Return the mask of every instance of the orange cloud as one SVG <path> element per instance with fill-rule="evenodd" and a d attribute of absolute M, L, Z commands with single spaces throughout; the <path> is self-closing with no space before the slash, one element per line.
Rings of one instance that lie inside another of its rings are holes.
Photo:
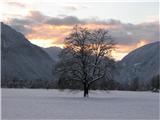
<path fill-rule="evenodd" d="M 112 53 L 115 59 L 116 58 L 118 60 L 120 60 L 126 55 L 130 52 L 138 48 L 147 44 L 149 44 L 149 41 L 145 39 L 141 39 L 140 41 L 139 39 L 139 42 L 134 44 L 128 45 L 117 44 L 115 47 L 115 51 L 112 52 L 114 53 Z"/>
<path fill-rule="evenodd" d="M 5 20 L 6 23 L 10 25 L 15 29 L 20 32 L 24 34 L 32 43 L 42 47 L 46 47 L 57 46 L 62 48 L 63 46 L 63 42 L 66 36 L 71 32 L 74 25 L 79 23 L 81 27 L 86 27 L 89 29 L 96 29 L 101 28 L 108 29 L 111 36 L 117 43 L 115 50 L 112 54 L 118 61 L 131 51 L 146 44 L 150 42 L 153 42 L 159 40 L 159 32 L 158 30 L 159 26 L 159 22 L 146 23 L 140 24 L 130 24 L 122 23 L 121 21 L 112 19 L 108 21 L 103 20 L 89 19 L 80 19 L 75 16 L 69 16 L 53 17 L 45 15 L 39 11 L 30 11 L 25 14 L 22 10 L 23 14 L 24 15 L 17 17 L 9 18 Z M 11 4 L 18 5 L 19 4 L 14 3 L 9 3 Z M 21 5 L 18 6 L 23 6 L 23 4 Z M 74 8 L 70 8 L 68 9 L 72 9 Z M 145 39 L 140 39 L 143 38 Z"/>
<path fill-rule="evenodd" d="M 116 25 L 109 24 L 100 24 L 90 23 L 88 24 L 82 25 L 82 27 L 87 27 L 89 29 L 95 29 L 99 28 L 110 29 L 116 29 L 122 26 L 118 25 L 114 24 Z"/>
<path fill-rule="evenodd" d="M 72 26 L 70 25 L 71 26 L 67 25 L 55 25 L 41 24 L 43 25 L 38 25 L 32 26 L 32 28 L 33 32 L 25 36 L 31 41 L 36 39 L 38 40 L 40 39 L 47 40 L 53 40 L 54 43 L 62 43 L 64 39 L 71 31 L 73 27 L 73 24 Z M 120 27 L 115 25 L 111 25 L 95 24 L 86 24 L 84 25 L 80 25 L 83 27 L 88 27 L 86 28 L 91 29 L 103 28 L 110 29 L 108 28 L 113 29 L 118 27 Z"/>
<path fill-rule="evenodd" d="M 35 39 L 44 39 L 44 40 L 48 39 L 52 39 L 53 41 L 56 40 L 57 42 L 61 42 L 57 40 L 59 40 L 64 39 L 64 35 L 65 36 L 70 33 L 68 31 L 73 27 L 69 26 L 60 26 L 50 25 L 42 24 L 44 25 L 34 26 L 32 28 L 33 32 L 32 33 L 27 35 L 26 37 L 30 40 Z"/>
<path fill-rule="evenodd" d="M 57 46 L 63 48 L 64 45 L 63 44 L 64 39 L 71 31 L 73 27 L 74 26 L 68 25 L 55 25 L 41 24 L 43 25 L 38 25 L 32 26 L 33 33 L 29 34 L 26 36 L 32 43 L 42 47 L 46 47 Z M 144 39 L 142 39 L 137 43 L 129 45 L 117 44 L 115 49 L 116 50 L 112 52 L 113 57 L 117 60 L 119 60 L 123 58 L 126 55 L 133 50 L 146 44 L 149 43 L 148 40 Z M 108 29 L 116 29 L 122 26 L 114 25 L 109 25 L 88 23 L 89 24 L 85 24 L 81 26 L 83 27 L 87 27 L 89 29 L 105 28 Z"/>

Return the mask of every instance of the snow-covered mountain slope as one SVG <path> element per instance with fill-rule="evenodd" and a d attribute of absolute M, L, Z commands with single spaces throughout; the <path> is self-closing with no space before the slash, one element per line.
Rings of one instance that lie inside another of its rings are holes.
<path fill-rule="evenodd" d="M 50 58 L 48 54 L 39 47 L 30 43 L 22 34 L 16 31 L 7 25 L 1 23 L 1 37 L 2 57 L 1 55 L 2 61 L 2 70 L 1 72 L 2 76 L 2 80 L 9 79 L 21 79 L 26 80 L 30 79 L 31 80 L 38 79 L 49 80 L 54 79 L 52 72 L 54 64 L 54 61 Z"/>
<path fill-rule="evenodd" d="M 58 55 L 62 49 L 59 47 L 50 47 L 48 48 L 43 48 L 49 55 L 53 60 L 58 61 L 59 59 Z"/>
<path fill-rule="evenodd" d="M 145 83 L 149 82 L 152 77 L 157 75 L 160 74 L 160 62 L 159 58 L 160 54 L 160 43 L 159 41 L 157 42 L 153 42 L 155 43 L 148 44 L 133 51 L 126 56 L 118 63 L 120 67 L 119 70 L 119 75 L 115 75 L 115 78 L 120 82 L 130 83 L 131 81 L 137 77 L 141 83 Z"/>

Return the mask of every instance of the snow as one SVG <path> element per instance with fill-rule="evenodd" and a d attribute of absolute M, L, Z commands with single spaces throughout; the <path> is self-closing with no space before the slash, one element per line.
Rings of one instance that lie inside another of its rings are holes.
<path fill-rule="evenodd" d="M 44 119 L 100 119 L 127 119 L 125 120 L 132 119 L 159 119 L 159 93 L 145 92 L 118 91 L 90 91 L 90 98 L 83 98 L 83 91 L 74 91 L 66 90 L 62 91 L 58 90 L 34 89 L 2 89 L 2 118 L 9 119 Z"/>

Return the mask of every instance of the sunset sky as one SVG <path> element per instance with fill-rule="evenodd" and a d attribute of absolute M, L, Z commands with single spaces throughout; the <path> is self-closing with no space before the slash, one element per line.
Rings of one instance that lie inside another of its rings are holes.
<path fill-rule="evenodd" d="M 63 43 L 64 39 L 70 32 L 74 25 L 79 24 L 90 29 L 104 28 L 109 30 L 110 35 L 111 35 L 113 40 L 117 43 L 115 51 L 113 53 L 114 59 L 119 60 L 131 51 L 139 47 L 149 43 L 154 42 L 159 40 L 159 15 L 158 10 L 159 5 L 158 0 L 119 0 L 119 2 L 108 0 L 84 0 L 78 1 L 68 0 L 0 0 L 0 20 L 7 24 L 11 26 L 18 31 L 24 34 L 32 43 L 42 47 L 49 47 L 54 46 L 63 47 Z"/>

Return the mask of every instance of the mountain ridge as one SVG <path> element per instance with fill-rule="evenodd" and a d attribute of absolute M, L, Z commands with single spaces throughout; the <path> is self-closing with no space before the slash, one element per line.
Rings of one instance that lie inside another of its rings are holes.
<path fill-rule="evenodd" d="M 15 31 L 14 29 L 3 23 L 1 23 L 1 35 L 2 41 L 1 45 L 2 49 L 2 72 L 2 79 L 27 79 L 44 79 L 48 80 L 49 79 L 53 79 L 52 71 L 54 64 L 54 62 L 46 52 L 39 47 L 29 42 L 24 36 L 24 35 L 19 32 Z"/>
<path fill-rule="evenodd" d="M 115 79 L 123 83 L 125 83 L 129 84 L 136 78 L 138 78 L 139 82 L 143 84 L 148 84 L 153 77 L 160 74 L 160 63 L 159 59 L 160 53 L 159 49 L 160 47 L 160 41 L 156 41 L 158 42 L 151 43 L 143 46 L 134 50 L 127 55 L 120 61 L 118 62 L 119 68 L 119 75 L 115 75 Z"/>

